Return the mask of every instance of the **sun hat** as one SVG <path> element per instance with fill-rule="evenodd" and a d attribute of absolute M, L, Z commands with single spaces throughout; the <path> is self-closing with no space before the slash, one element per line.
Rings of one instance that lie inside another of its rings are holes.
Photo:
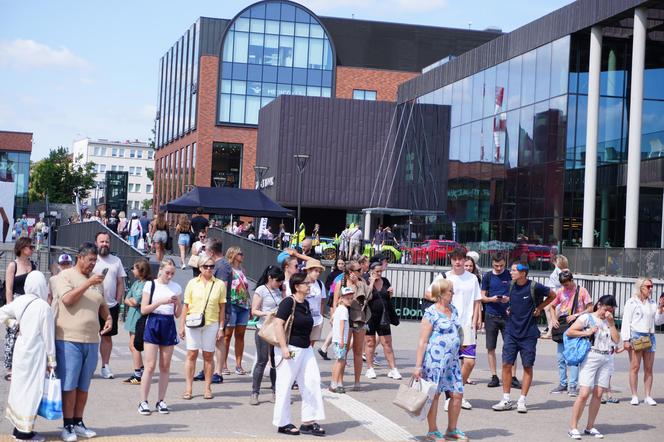
<path fill-rule="evenodd" d="M 312 269 L 317 268 L 324 272 L 325 268 L 321 265 L 320 261 L 314 259 L 312 260 L 307 260 L 306 264 L 303 270 L 306 271 Z"/>

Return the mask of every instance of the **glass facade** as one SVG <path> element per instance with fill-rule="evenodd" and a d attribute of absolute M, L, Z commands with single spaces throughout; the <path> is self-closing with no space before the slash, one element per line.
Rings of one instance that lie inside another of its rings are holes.
<path fill-rule="evenodd" d="M 267 1 L 258 3 L 244 10 L 231 24 L 225 35 L 222 46 L 221 78 L 218 111 L 218 122 L 257 125 L 259 109 L 281 94 L 332 97 L 335 62 L 332 47 L 326 32 L 317 18 L 303 8 L 293 3 L 278 1 Z"/>
<path fill-rule="evenodd" d="M 159 61 L 159 80 L 158 101 L 156 121 L 156 145 L 160 147 L 182 136 L 196 128 L 197 91 L 198 81 L 199 35 L 200 23 L 196 22 Z"/>
<path fill-rule="evenodd" d="M 442 221 L 446 235 L 462 242 L 475 242 L 495 240 L 514 242 L 521 238 L 536 244 L 551 244 L 561 239 L 565 148 L 567 123 L 567 90 L 570 37 L 565 37 L 443 87 L 419 98 L 418 103 L 451 106 L 451 124 L 448 163 L 446 215 Z"/>
<path fill-rule="evenodd" d="M 28 205 L 28 192 L 30 164 L 30 152 L 0 151 L 0 181 L 5 182 L 14 183 L 14 209 L 13 214 L 6 213 L 15 220 L 21 218 L 22 214 L 27 213 Z"/>

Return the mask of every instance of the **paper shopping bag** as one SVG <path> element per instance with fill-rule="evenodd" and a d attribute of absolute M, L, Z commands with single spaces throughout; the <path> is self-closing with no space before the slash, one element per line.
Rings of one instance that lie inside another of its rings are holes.
<path fill-rule="evenodd" d="M 40 403 L 38 411 L 38 415 L 49 420 L 57 420 L 62 418 L 62 409 L 61 386 L 60 380 L 56 378 L 54 373 L 52 371 L 49 377 L 48 375 L 45 380 L 44 389 L 41 402 Z"/>

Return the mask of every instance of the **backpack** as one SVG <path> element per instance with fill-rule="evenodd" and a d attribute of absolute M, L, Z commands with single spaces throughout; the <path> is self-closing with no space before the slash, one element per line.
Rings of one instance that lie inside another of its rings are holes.
<path fill-rule="evenodd" d="M 567 365 L 576 366 L 580 365 L 586 358 L 592 345 L 590 337 L 569 337 L 566 331 L 563 336 L 564 349 L 563 350 L 563 356 Z M 589 322 L 588 327 L 593 327 L 595 324 L 592 315 L 589 315 Z"/>
<path fill-rule="evenodd" d="M 535 287 L 536 283 L 533 281 L 529 281 L 531 282 L 530 287 L 530 293 L 531 299 L 533 303 L 534 308 L 536 308 L 538 304 L 536 300 L 535 293 Z M 513 280 L 510 284 L 508 294 L 510 301 L 510 308 L 511 306 L 511 301 L 512 297 L 511 296 L 515 283 Z"/>

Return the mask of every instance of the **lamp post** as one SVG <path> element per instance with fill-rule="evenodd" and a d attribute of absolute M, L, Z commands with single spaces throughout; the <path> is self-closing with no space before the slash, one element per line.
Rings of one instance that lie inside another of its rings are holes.
<path fill-rule="evenodd" d="M 256 189 L 260 190 L 261 188 L 262 179 L 269 169 L 269 167 L 267 166 L 262 166 L 256 165 L 254 167 L 256 182 Z"/>
<path fill-rule="evenodd" d="M 296 161 L 296 165 L 298 174 L 298 197 L 297 210 L 296 229 L 295 233 L 296 237 L 296 247 L 299 246 L 299 228 L 301 221 L 301 206 L 302 184 L 302 175 L 308 161 L 311 155 L 305 154 L 295 154 L 294 157 Z"/>

